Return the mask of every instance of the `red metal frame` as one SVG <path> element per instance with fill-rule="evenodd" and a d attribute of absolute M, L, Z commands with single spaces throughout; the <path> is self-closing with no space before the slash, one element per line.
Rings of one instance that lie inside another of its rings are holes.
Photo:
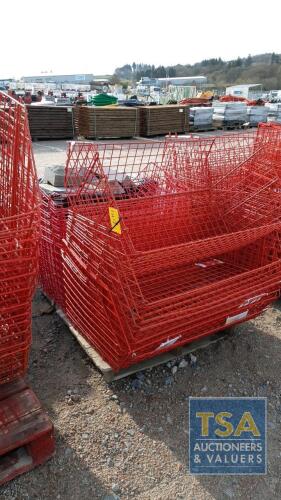
<path fill-rule="evenodd" d="M 0 485 L 1 485 L 21 474 L 30 470 L 48 460 L 54 454 L 54 431 L 53 426 L 49 418 L 42 408 L 37 398 L 33 392 L 26 384 L 22 378 L 16 379 L 18 380 L 2 385 L 0 389 L 0 419 L 1 423 L 0 444 Z"/>
<path fill-rule="evenodd" d="M 0 384 L 9 381 L 25 373 L 28 361 L 28 353 L 31 340 L 31 301 L 36 282 L 38 266 L 39 220 L 39 195 L 26 109 L 25 106 L 4 93 L 0 93 Z"/>

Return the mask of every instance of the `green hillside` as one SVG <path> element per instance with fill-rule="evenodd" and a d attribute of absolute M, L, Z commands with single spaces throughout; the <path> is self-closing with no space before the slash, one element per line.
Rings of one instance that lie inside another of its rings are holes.
<path fill-rule="evenodd" d="M 193 64 L 178 64 L 174 66 L 167 67 L 133 63 L 132 65 L 128 64 L 116 69 L 114 75 L 114 79 L 137 81 L 143 76 L 159 78 L 164 77 L 205 75 L 208 79 L 208 83 L 212 83 L 217 86 L 228 86 L 232 84 L 255 83 L 261 83 L 265 90 L 277 89 L 281 89 L 281 54 L 269 53 L 241 58 L 239 56 L 236 60 L 228 61 L 224 61 L 220 58 L 215 58 L 206 60 Z"/>

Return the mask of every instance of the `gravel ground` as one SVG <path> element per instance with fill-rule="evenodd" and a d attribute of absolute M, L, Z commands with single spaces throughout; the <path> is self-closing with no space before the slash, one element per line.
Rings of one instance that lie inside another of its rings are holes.
<path fill-rule="evenodd" d="M 44 302 L 39 294 L 35 300 L 33 322 L 34 336 L 28 380 L 48 412 L 55 426 L 56 442 L 56 455 L 44 465 L 18 478 L 2 488 L 0 498 L 12 500 L 33 499 L 52 500 L 125 499 L 129 498 L 145 500 L 200 499 L 281 499 L 280 463 L 281 385 L 281 304 L 277 303 L 258 318 L 236 328 L 227 339 L 195 353 L 196 363 L 187 356 L 183 368 L 179 368 L 180 358 L 173 367 L 165 365 L 108 385 L 86 356 L 56 313 L 44 314 Z M 268 396 L 268 475 L 252 477 L 232 476 L 193 476 L 188 473 L 188 396 Z"/>

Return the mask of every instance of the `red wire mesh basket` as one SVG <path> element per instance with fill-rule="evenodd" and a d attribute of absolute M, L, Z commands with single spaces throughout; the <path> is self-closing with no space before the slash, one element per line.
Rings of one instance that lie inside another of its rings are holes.
<path fill-rule="evenodd" d="M 0 92 L 0 383 L 6 382 L 25 373 L 28 360 L 28 352 L 31 340 L 31 301 L 36 282 L 38 263 L 39 221 L 39 200 L 35 169 L 26 110 L 24 106 L 5 94 Z"/>
<path fill-rule="evenodd" d="M 41 228 L 40 251 L 39 282 L 47 296 L 63 309 L 65 305 L 64 300 L 64 282 L 62 278 L 62 242 L 65 237 L 66 231 L 66 221 L 68 210 L 68 204 L 67 197 L 62 194 L 55 194 L 49 195 L 41 189 Z"/>
<path fill-rule="evenodd" d="M 116 144 L 70 143 L 69 147 L 65 181 L 68 209 L 62 245 L 64 309 L 70 321 L 111 366 L 115 371 L 125 367 L 257 315 L 278 296 L 281 278 L 280 251 L 281 180 L 278 167 L 278 151 L 280 147 L 275 130 L 271 137 L 266 130 L 266 139 L 260 132 L 181 140 L 169 138 L 166 142 L 135 142 Z"/>

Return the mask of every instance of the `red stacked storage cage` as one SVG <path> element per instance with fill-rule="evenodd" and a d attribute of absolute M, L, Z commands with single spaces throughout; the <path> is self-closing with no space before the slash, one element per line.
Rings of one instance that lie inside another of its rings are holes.
<path fill-rule="evenodd" d="M 54 452 L 53 426 L 32 390 L 27 386 L 22 377 L 26 372 L 28 364 L 28 357 L 31 340 L 31 302 L 37 279 L 38 268 L 39 232 L 39 194 L 26 111 L 24 106 L 7 95 L 0 92 L 0 385 L 0 420 L 1 424 L 0 443 L 0 458 L 1 466 L 0 485 L 46 461 Z"/>
<path fill-rule="evenodd" d="M 39 200 L 36 176 L 26 110 L 24 106 L 4 93 L 0 93 L 0 384 L 16 378 L 25 373 L 28 361 L 28 354 L 31 341 L 31 301 L 36 282 L 38 267 L 39 222 Z"/>
<path fill-rule="evenodd" d="M 66 221 L 68 210 L 68 204 L 67 197 L 62 194 L 47 194 L 41 188 L 41 226 L 39 280 L 42 287 L 47 296 L 63 309 L 65 305 L 64 300 L 64 284 L 62 276 L 62 257 L 61 253 L 62 245 L 62 241 L 65 237 L 66 227 Z"/>
<path fill-rule="evenodd" d="M 70 205 L 63 251 L 65 299 L 65 312 L 73 324 L 88 341 L 116 371 L 137 362 L 255 316 L 278 296 L 281 276 L 280 254 L 276 250 L 276 236 L 280 230 L 281 202 L 280 186 L 281 180 L 270 152 L 272 148 L 253 133 L 212 138 L 143 143 L 111 144 L 70 143 L 66 179 Z"/>

